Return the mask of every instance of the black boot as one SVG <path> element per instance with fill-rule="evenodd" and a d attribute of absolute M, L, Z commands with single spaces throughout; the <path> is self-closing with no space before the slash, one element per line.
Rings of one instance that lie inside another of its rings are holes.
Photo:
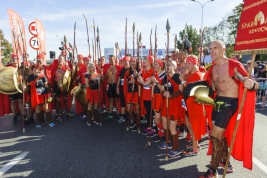
<path fill-rule="evenodd" d="M 25 121 L 25 124 L 30 124 L 34 123 L 34 119 L 35 118 L 31 117 L 29 119 Z"/>
<path fill-rule="evenodd" d="M 98 109 L 93 109 L 94 121 L 93 122 L 94 124 L 99 125 L 99 114 Z"/>
<path fill-rule="evenodd" d="M 18 121 L 17 116 L 13 116 L 13 123 L 17 123 Z"/>
<path fill-rule="evenodd" d="M 90 126 L 92 125 L 92 110 L 87 110 L 87 125 Z"/>

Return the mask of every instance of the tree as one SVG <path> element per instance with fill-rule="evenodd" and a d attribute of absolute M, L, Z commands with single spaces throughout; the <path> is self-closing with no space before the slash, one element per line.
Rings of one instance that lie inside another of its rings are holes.
<path fill-rule="evenodd" d="M 223 40 L 225 43 L 227 48 L 226 49 L 226 55 L 229 56 L 234 53 L 234 47 L 236 35 L 238 27 L 238 25 L 241 13 L 243 7 L 243 3 L 241 3 L 233 9 L 231 13 L 222 19 L 219 23 L 214 26 L 208 27 L 205 28 L 204 42 L 204 46 L 209 46 L 212 41 L 219 39 Z"/>
<path fill-rule="evenodd" d="M 7 64 L 10 60 L 10 56 L 11 56 L 13 49 L 12 51 L 12 46 L 4 37 L 4 35 L 1 29 L 0 31 L 0 38 L 2 49 L 2 54 L 0 55 L 5 56 L 2 59 L 2 63 L 3 65 Z"/>
<path fill-rule="evenodd" d="M 193 54 L 197 55 L 198 54 L 198 50 L 200 42 L 200 35 L 198 35 L 197 30 L 197 29 L 192 27 L 192 25 L 188 25 L 186 29 L 186 32 L 185 37 L 191 42 Z M 177 47 L 178 49 L 182 49 L 182 44 L 184 32 L 184 30 L 183 30 L 179 32 L 179 36 L 180 40 L 177 41 Z M 184 49 L 189 50 L 189 47 L 185 45 L 184 44 Z"/>
<path fill-rule="evenodd" d="M 244 4 L 242 3 L 235 7 L 235 8 L 227 18 L 226 21 L 227 21 L 229 26 L 227 27 L 229 28 L 228 39 L 229 41 L 234 43 L 235 41 L 237 31 L 240 18 L 240 17 L 242 10 Z"/>

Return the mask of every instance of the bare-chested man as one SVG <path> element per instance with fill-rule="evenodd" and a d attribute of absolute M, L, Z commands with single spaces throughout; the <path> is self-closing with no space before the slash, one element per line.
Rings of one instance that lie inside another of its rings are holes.
<path fill-rule="evenodd" d="M 217 168 L 224 169 L 228 153 L 227 140 L 223 137 L 230 120 L 234 114 L 237 110 L 238 106 L 238 100 L 239 82 L 243 83 L 244 87 L 250 90 L 255 90 L 258 88 L 258 84 L 251 79 L 246 77 L 247 74 L 242 64 L 237 61 L 230 59 L 226 58 L 224 55 L 226 49 L 224 44 L 221 40 L 217 40 L 212 42 L 210 46 L 210 54 L 214 64 L 211 69 L 211 75 L 207 75 L 207 82 L 211 79 L 212 85 L 213 90 L 216 91 L 215 105 L 212 114 L 212 129 L 211 134 L 212 150 L 211 165 L 207 172 L 199 178 L 206 178 L 217 177 Z M 229 163 L 227 172 L 232 172 L 234 167 Z"/>
<path fill-rule="evenodd" d="M 121 68 L 121 67 L 115 64 L 115 57 L 114 55 L 110 55 L 109 58 L 109 65 L 108 63 L 105 67 L 104 65 L 104 74 L 107 81 L 107 94 L 109 101 L 109 109 L 108 118 L 113 118 L 113 114 L 112 113 L 113 109 L 113 105 L 114 99 L 118 110 L 118 95 L 116 91 L 116 85 L 117 81 Z"/>

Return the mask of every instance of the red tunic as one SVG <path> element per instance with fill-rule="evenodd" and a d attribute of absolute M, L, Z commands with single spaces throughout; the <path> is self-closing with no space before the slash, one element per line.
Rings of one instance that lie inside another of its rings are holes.
<path fill-rule="evenodd" d="M 180 95 L 176 97 L 171 99 L 169 97 L 168 102 L 169 100 L 168 107 L 168 117 L 167 114 L 167 100 L 165 97 L 164 99 L 162 107 L 162 111 L 161 113 L 162 117 L 168 118 L 169 120 L 172 116 L 175 122 L 176 121 L 183 121 L 185 117 L 185 111 L 182 107 L 181 99 L 182 101 L 182 95 Z M 175 92 L 179 90 L 179 74 L 175 73 L 173 77 L 169 77 L 168 75 L 168 81 L 171 86 L 173 86 L 173 92 Z"/>
<path fill-rule="evenodd" d="M 97 90 L 93 90 L 89 88 L 91 87 L 87 87 L 86 92 L 86 102 L 91 103 L 99 103 L 101 101 L 100 96 L 100 92 L 97 88 Z M 88 84 L 90 81 L 90 80 L 98 76 L 98 75 L 99 74 L 95 73 L 90 77 L 92 78 L 88 79 Z"/>
<path fill-rule="evenodd" d="M 125 93 L 124 93 L 127 104 L 128 103 L 140 104 L 138 102 L 138 91 L 130 92 L 128 90 L 128 85 L 126 81 L 128 81 L 130 70 L 127 70 L 124 76 L 124 89 Z M 135 84 L 138 86 L 138 82 L 136 80 Z M 131 83 L 130 85 L 132 85 Z"/>
<path fill-rule="evenodd" d="M 143 86 L 142 95 L 142 99 L 147 101 L 151 101 L 151 87 L 149 86 Z M 151 68 L 151 69 L 147 71 L 143 71 L 142 76 L 144 81 L 148 80 L 152 75 L 153 71 L 153 68 Z"/>
<path fill-rule="evenodd" d="M 36 80 L 30 82 L 31 88 L 31 104 L 32 108 L 35 108 L 36 105 L 44 104 L 45 102 L 45 100 L 46 102 L 48 98 L 48 94 L 42 94 L 38 95 L 36 89 L 35 85 L 36 81 L 45 76 L 42 74 L 40 74 L 37 79 L 34 79 Z"/>
<path fill-rule="evenodd" d="M 193 130 L 195 136 L 195 140 L 200 140 L 202 135 L 205 135 L 206 127 L 206 121 L 204 113 L 204 106 L 195 102 L 194 101 L 195 97 L 194 96 L 190 96 L 186 101 L 187 109 L 188 107 L 188 112 L 189 120 Z M 198 81 L 203 80 L 203 78 L 201 72 L 197 71 L 195 73 L 188 77 L 186 81 L 186 85 L 188 85 L 190 83 Z"/>
<path fill-rule="evenodd" d="M 160 90 L 158 91 L 156 91 L 156 87 L 155 85 L 154 90 L 152 101 L 152 109 L 159 112 L 160 110 L 161 112 L 163 101 L 163 96 L 161 95 Z M 159 83 L 161 85 L 162 85 L 164 76 L 166 75 L 164 71 L 161 75 L 160 73 L 160 76 L 156 73 L 155 72 L 154 76 Z"/>

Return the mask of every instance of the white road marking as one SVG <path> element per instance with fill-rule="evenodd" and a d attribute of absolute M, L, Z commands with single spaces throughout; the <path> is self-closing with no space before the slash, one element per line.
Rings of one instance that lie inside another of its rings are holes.
<path fill-rule="evenodd" d="M 254 156 L 253 159 L 253 163 L 255 164 L 262 170 L 267 174 L 267 166 L 266 166 L 256 158 Z"/>
<path fill-rule="evenodd" d="M 21 154 L 17 156 L 8 163 L 1 168 L 0 171 L 0 177 L 11 168 L 16 164 L 28 154 L 30 152 L 22 152 Z"/>

